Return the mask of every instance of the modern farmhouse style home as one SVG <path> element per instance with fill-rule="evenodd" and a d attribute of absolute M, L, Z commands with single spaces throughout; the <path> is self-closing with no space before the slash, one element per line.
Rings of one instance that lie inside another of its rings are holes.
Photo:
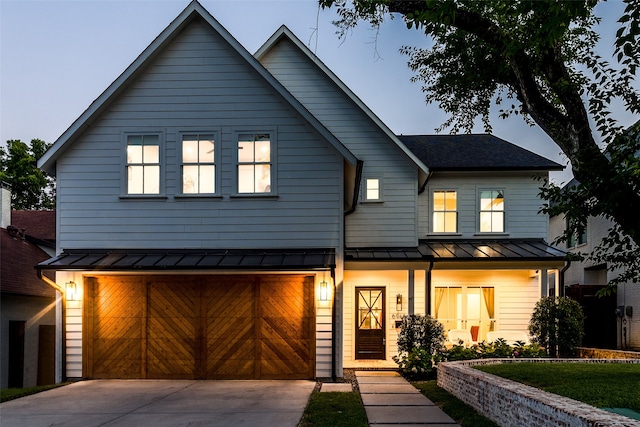
<path fill-rule="evenodd" d="M 345 367 L 395 366 L 397 321 L 407 314 L 432 314 L 450 330 L 468 330 L 475 340 L 486 339 L 490 332 L 525 332 L 535 302 L 554 287 L 555 270 L 564 267 L 564 254 L 545 243 L 549 219 L 539 212 L 538 180 L 561 166 L 491 135 L 441 136 L 395 136 L 289 29 L 282 27 L 252 56 L 195 0 L 186 8 L 103 94 L 81 115 L 40 160 L 39 166 L 57 177 L 57 256 L 38 265 L 39 272 L 55 271 L 55 281 L 47 281 L 66 295 L 62 325 L 65 339 L 60 344 L 59 378 L 321 378 L 341 376 Z"/>

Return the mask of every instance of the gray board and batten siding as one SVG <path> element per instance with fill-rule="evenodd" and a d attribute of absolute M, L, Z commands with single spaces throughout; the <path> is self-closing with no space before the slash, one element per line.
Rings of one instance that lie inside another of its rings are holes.
<path fill-rule="evenodd" d="M 59 220 L 58 248 L 149 248 L 340 247 L 343 210 L 343 157 L 305 121 L 226 41 L 203 21 L 197 19 L 192 21 L 138 76 L 107 109 L 57 161 L 58 210 L 66 213 Z M 277 197 L 235 197 L 234 138 L 238 132 L 270 132 L 274 135 L 277 175 Z M 160 133 L 162 194 L 158 197 L 123 197 L 125 132 Z M 181 197 L 180 160 L 180 138 L 183 132 L 216 133 L 216 162 L 219 169 L 218 197 Z"/>
<path fill-rule="evenodd" d="M 260 61 L 272 74 L 358 158 L 364 162 L 362 175 L 363 181 L 368 177 L 381 179 L 382 201 L 377 203 L 362 203 L 364 188 L 360 188 L 360 201 L 355 211 L 345 218 L 347 247 L 417 245 L 417 201 L 419 168 L 371 117 L 373 113 L 366 114 L 364 105 L 358 105 L 345 91 L 346 87 L 339 87 L 336 76 L 329 76 L 330 71 L 324 69 L 317 63 L 318 59 L 303 51 L 304 47 L 287 36 L 263 48 L 256 54 Z"/>

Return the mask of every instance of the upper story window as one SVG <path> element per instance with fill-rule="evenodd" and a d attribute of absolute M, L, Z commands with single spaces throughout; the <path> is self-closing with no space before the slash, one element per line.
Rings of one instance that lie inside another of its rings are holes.
<path fill-rule="evenodd" d="M 365 178 L 364 183 L 364 197 L 365 195 L 364 202 L 378 202 L 382 201 L 382 182 L 380 178 Z"/>
<path fill-rule="evenodd" d="M 580 234 L 576 232 L 569 235 L 567 241 L 567 248 L 573 248 L 577 246 L 582 245 L 587 243 L 587 230 L 586 225 Z M 569 222 L 567 219 L 566 226 L 569 230 Z"/>
<path fill-rule="evenodd" d="M 482 190 L 480 193 L 480 232 L 487 233 L 501 233 L 505 231 L 505 219 L 504 190 Z"/>
<path fill-rule="evenodd" d="M 237 188 L 239 194 L 267 194 L 272 193 L 272 143 L 270 134 L 260 133 L 262 134 L 239 134 L 237 148 Z"/>
<path fill-rule="evenodd" d="M 216 171 L 215 158 L 215 138 L 214 134 L 185 134 L 182 138 L 182 194 L 213 194 L 216 192 L 215 179 Z"/>
<path fill-rule="evenodd" d="M 156 134 L 144 135 L 127 135 L 127 162 L 126 166 L 127 176 L 127 194 L 136 195 L 160 194 L 160 137 Z"/>
<path fill-rule="evenodd" d="M 457 192 L 452 190 L 437 190 L 433 192 L 433 227 L 432 231 L 435 233 L 457 233 Z"/>

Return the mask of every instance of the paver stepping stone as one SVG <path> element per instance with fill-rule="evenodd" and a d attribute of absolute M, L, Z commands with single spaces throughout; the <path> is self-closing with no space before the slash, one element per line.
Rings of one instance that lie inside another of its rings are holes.
<path fill-rule="evenodd" d="M 383 423 L 394 424 L 410 424 L 431 422 L 432 423 L 445 423 L 456 424 L 454 420 L 443 412 L 441 409 L 436 406 L 409 407 L 405 406 L 382 407 L 378 406 L 364 406 L 370 425 Z"/>
<path fill-rule="evenodd" d="M 395 406 L 397 405 L 402 406 L 432 406 L 435 404 L 424 396 L 420 394 L 362 394 L 361 396 L 364 406 Z"/>

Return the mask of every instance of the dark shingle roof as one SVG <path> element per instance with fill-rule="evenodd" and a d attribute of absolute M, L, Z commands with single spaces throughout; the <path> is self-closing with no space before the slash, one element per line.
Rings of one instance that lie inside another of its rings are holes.
<path fill-rule="evenodd" d="M 14 294 L 51 297 L 55 297 L 55 293 L 54 289 L 38 278 L 37 273 L 33 266 L 48 259 L 49 255 L 43 251 L 37 246 L 24 239 L 20 233 L 10 233 L 8 229 L 0 228 L 0 292 Z"/>
<path fill-rule="evenodd" d="M 56 238 L 56 211 L 51 210 L 47 211 L 19 210 L 13 210 L 11 213 L 11 224 L 21 229 L 25 230 L 25 234 L 38 239 L 51 242 L 55 242 Z"/>
<path fill-rule="evenodd" d="M 474 171 L 515 170 L 563 170 L 563 166 L 559 164 L 506 141 L 495 136 L 487 134 L 466 134 L 462 135 L 399 135 L 398 138 L 432 171 Z"/>

